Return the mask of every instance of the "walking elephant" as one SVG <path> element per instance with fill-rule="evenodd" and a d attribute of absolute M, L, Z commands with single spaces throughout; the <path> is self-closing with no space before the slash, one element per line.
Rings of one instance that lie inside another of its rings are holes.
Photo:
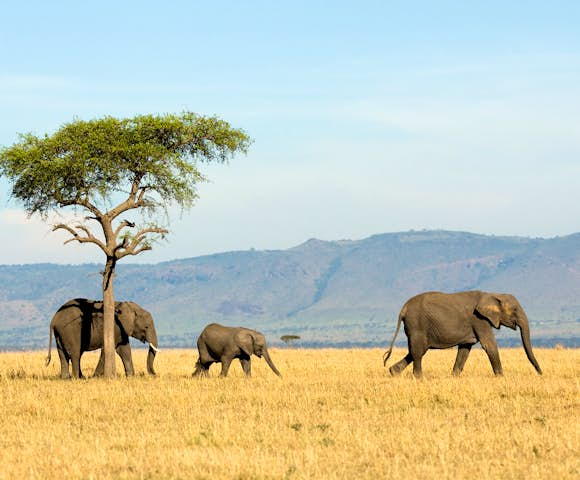
<path fill-rule="evenodd" d="M 67 302 L 60 307 L 53 317 L 50 324 L 48 354 L 46 361 L 47 367 L 51 360 L 52 335 L 54 334 L 61 365 L 61 379 L 70 378 L 69 360 L 72 364 L 72 373 L 74 378 L 83 378 L 80 366 L 80 358 L 85 351 L 90 351 L 102 348 L 103 344 L 103 302 L 99 301 L 77 298 Z M 115 302 L 115 339 L 116 351 L 123 363 L 126 375 L 130 376 L 134 375 L 134 371 L 129 336 L 144 342 L 149 342 L 149 349 L 147 361 L 148 374 L 155 375 L 153 364 L 158 347 L 157 335 L 151 314 L 134 302 Z M 103 375 L 104 358 L 102 353 L 93 375 L 99 376 Z"/>
<path fill-rule="evenodd" d="M 453 375 L 460 375 L 474 343 L 480 342 L 490 361 L 495 374 L 502 376 L 503 372 L 497 345 L 492 328 L 499 329 L 501 324 L 512 329 L 520 328 L 522 342 L 527 357 L 538 373 L 543 373 L 532 351 L 528 318 L 517 299 L 511 294 L 490 293 L 482 291 L 468 291 L 455 293 L 427 292 L 413 297 L 407 301 L 401 309 L 395 333 L 389 349 L 383 356 L 384 366 L 391 355 L 395 339 L 403 322 L 408 341 L 409 352 L 403 359 L 391 366 L 389 370 L 392 375 L 399 374 L 413 361 L 413 374 L 419 379 L 422 375 L 422 358 L 428 349 L 441 349 L 458 346 L 458 351 L 453 370 Z"/>
<path fill-rule="evenodd" d="M 204 328 L 197 341 L 197 345 L 199 356 L 193 376 L 208 375 L 210 364 L 222 362 L 221 376 L 226 378 L 231 363 L 235 357 L 239 359 L 246 376 L 251 376 L 251 355 L 253 354 L 259 357 L 263 355 L 268 365 L 276 375 L 282 376 L 273 363 L 268 352 L 264 335 L 257 331 L 241 327 L 227 327 L 213 322 Z"/>

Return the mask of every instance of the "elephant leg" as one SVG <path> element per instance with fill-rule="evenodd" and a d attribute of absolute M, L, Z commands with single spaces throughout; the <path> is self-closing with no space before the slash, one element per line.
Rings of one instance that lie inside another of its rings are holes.
<path fill-rule="evenodd" d="M 56 345 L 61 367 L 61 379 L 67 379 L 71 378 L 69 367 L 69 363 L 70 357 L 64 348 L 61 341 L 60 337 L 56 334 L 55 337 Z"/>
<path fill-rule="evenodd" d="M 244 373 L 247 377 L 251 377 L 251 361 L 249 357 L 247 358 L 241 358 L 239 359 L 243 369 Z"/>
<path fill-rule="evenodd" d="M 73 378 L 79 379 L 80 378 L 84 378 L 84 377 L 81 370 L 80 362 L 81 354 L 76 352 L 71 355 L 71 358 Z"/>
<path fill-rule="evenodd" d="M 122 360 L 125 371 L 127 377 L 134 375 L 134 369 L 133 365 L 131 348 L 129 342 L 117 346 L 116 351 Z"/>
<path fill-rule="evenodd" d="M 196 377 L 202 375 L 203 375 L 203 364 L 202 366 L 199 356 L 195 364 L 195 368 L 193 373 L 192 376 Z"/>
<path fill-rule="evenodd" d="M 228 373 L 229 369 L 230 366 L 233 359 L 229 357 L 222 357 L 221 361 L 222 365 L 222 369 L 220 375 L 220 377 L 226 377 Z"/>
<path fill-rule="evenodd" d="M 489 359 L 492 366 L 493 371 L 495 375 L 503 375 L 503 371 L 498 350 L 497 343 L 495 339 L 491 333 L 490 338 L 480 339 L 481 344 Z"/>
<path fill-rule="evenodd" d="M 94 371 L 93 376 L 96 377 L 102 377 L 104 374 L 104 358 L 103 351 L 101 348 L 101 351 L 98 363 Z"/>
<path fill-rule="evenodd" d="M 192 375 L 193 377 L 202 376 L 209 376 L 209 369 L 212 364 L 216 361 L 206 353 L 200 353 L 195 365 L 195 369 Z"/>
<path fill-rule="evenodd" d="M 399 374 L 414 360 L 409 352 L 405 357 L 398 362 L 391 366 L 389 370 L 390 374 L 394 376 Z"/>
<path fill-rule="evenodd" d="M 209 361 L 207 362 L 203 362 L 202 363 L 201 358 L 198 358 L 195 365 L 195 369 L 192 375 L 192 376 L 196 377 L 201 376 L 208 376 L 209 374 L 209 368 L 213 362 Z"/>
<path fill-rule="evenodd" d="M 60 361 L 61 369 L 61 379 L 67 379 L 71 378 L 71 377 L 69 369 L 69 360 L 68 356 L 64 351 L 57 343 L 57 349 Z"/>
<path fill-rule="evenodd" d="M 413 360 L 413 375 L 418 379 L 422 378 L 422 358 L 428 349 L 426 340 L 422 338 L 414 338 L 409 341 L 409 350 Z"/>
<path fill-rule="evenodd" d="M 453 375 L 458 376 L 462 371 L 472 348 L 472 344 L 459 344 L 457 355 L 453 369 Z"/>

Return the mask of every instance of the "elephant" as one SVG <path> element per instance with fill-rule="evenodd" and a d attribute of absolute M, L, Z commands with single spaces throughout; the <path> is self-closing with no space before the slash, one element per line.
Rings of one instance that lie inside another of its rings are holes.
<path fill-rule="evenodd" d="M 413 373 L 416 378 L 422 378 L 422 358 L 428 349 L 442 349 L 459 346 L 452 374 L 458 376 L 462 371 L 473 345 L 480 342 L 488 357 L 495 375 L 503 375 L 497 344 L 491 328 L 499 329 L 501 324 L 514 330 L 519 326 L 523 346 L 528 359 L 540 376 L 542 372 L 532 350 L 528 317 L 516 298 L 512 294 L 484 292 L 475 290 L 453 293 L 427 292 L 414 296 L 405 303 L 400 312 L 395 333 L 389 349 L 383 356 L 383 363 L 385 367 L 391 352 L 402 322 L 408 339 L 408 353 L 404 358 L 390 367 L 389 371 L 393 376 L 400 373 L 413 361 Z"/>
<path fill-rule="evenodd" d="M 280 373 L 273 363 L 268 352 L 264 335 L 257 331 L 241 327 L 228 327 L 213 323 L 206 326 L 201 333 L 197 341 L 197 346 L 199 355 L 193 376 L 208 376 L 210 364 L 221 362 L 222 366 L 220 377 L 226 377 L 232 360 L 238 358 L 247 377 L 251 376 L 251 355 L 253 354 L 261 358 L 263 354 L 267 363 L 274 373 L 281 377 Z"/>
<path fill-rule="evenodd" d="M 47 367 L 51 360 L 52 335 L 54 334 L 61 365 L 61 379 L 70 378 L 69 360 L 72 364 L 73 378 L 84 378 L 80 366 L 80 358 L 85 351 L 92 351 L 103 347 L 103 302 L 81 298 L 77 298 L 68 301 L 59 308 L 50 322 L 48 354 L 46 362 Z M 149 349 L 147 361 L 147 370 L 149 374 L 156 375 L 153 366 L 154 358 L 158 350 L 157 335 L 152 316 L 149 312 L 134 302 L 115 302 L 115 344 L 117 354 L 121 357 L 125 370 L 126 376 L 133 376 L 134 372 L 131 349 L 129 341 L 130 336 L 144 342 L 149 342 Z M 103 351 L 94 373 L 95 376 L 102 376 L 104 369 Z"/>

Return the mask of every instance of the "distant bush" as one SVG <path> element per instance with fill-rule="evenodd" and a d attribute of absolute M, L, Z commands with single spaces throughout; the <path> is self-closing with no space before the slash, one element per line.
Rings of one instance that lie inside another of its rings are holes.
<path fill-rule="evenodd" d="M 283 335 L 279 338 L 286 344 L 289 345 L 293 345 L 295 342 L 296 341 L 300 339 L 301 337 L 297 335 Z"/>

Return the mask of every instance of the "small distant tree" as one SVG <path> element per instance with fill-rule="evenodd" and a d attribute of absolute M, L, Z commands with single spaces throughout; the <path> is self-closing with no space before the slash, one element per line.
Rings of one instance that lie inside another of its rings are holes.
<path fill-rule="evenodd" d="M 283 335 L 279 338 L 286 344 L 289 345 L 293 345 L 295 341 L 299 340 L 301 337 L 297 335 Z"/>
<path fill-rule="evenodd" d="M 90 121 L 76 120 L 64 125 L 53 134 L 40 137 L 30 134 L 20 135 L 20 141 L 0 150 L 0 173 L 12 181 L 11 196 L 22 203 L 29 216 L 38 214 L 46 221 L 49 214 L 69 207 L 86 214 L 83 221 L 56 223 L 52 229 L 66 231 L 71 236 L 64 243 L 95 244 L 106 256 L 102 282 L 104 317 L 104 377 L 115 377 L 114 312 L 113 281 L 117 262 L 128 255 L 133 256 L 152 249 L 153 243 L 167 234 L 167 209 L 174 205 L 189 210 L 197 196 L 196 185 L 206 179 L 198 169 L 199 164 L 205 162 L 224 162 L 238 152 L 246 153 L 251 141 L 243 130 L 233 128 L 221 119 L 185 112 L 179 115 L 143 115 L 122 119 L 107 117 Z M 130 211 L 139 213 L 139 224 L 126 218 Z"/>

